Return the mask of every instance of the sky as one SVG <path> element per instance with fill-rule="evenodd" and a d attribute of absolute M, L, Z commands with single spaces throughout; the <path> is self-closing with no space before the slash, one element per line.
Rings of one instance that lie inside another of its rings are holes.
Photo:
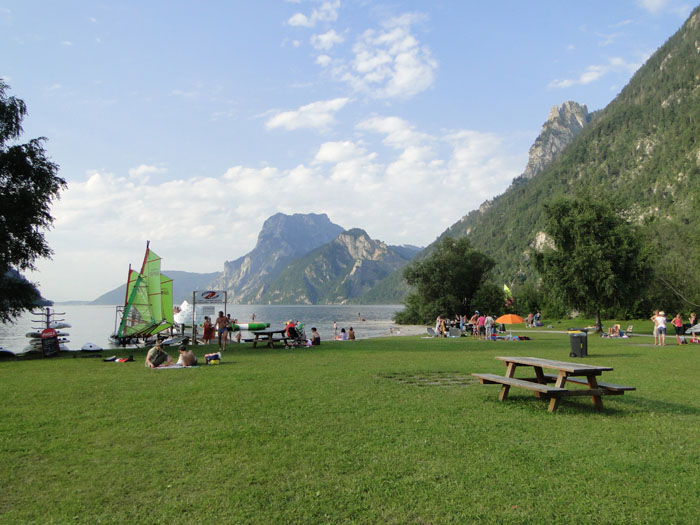
<path fill-rule="evenodd" d="M 528 151 L 552 107 L 571 99 L 596 111 L 610 103 L 648 57 L 680 28 L 694 6 L 677 0 L 414 1 L 325 0 L 193 1 L 0 0 L 0 76 L 10 87 L 7 94 L 25 100 L 28 110 L 21 142 L 46 136 L 45 148 L 69 186 L 51 206 L 54 227 L 45 233 L 54 257 L 37 261 L 37 271 L 27 275 L 53 301 L 91 300 L 125 282 L 129 264 L 140 267 L 147 239 L 167 270 L 214 272 L 253 249 L 264 220 L 276 213 L 324 213 L 343 228 L 362 228 L 373 238 L 392 244 L 426 245 L 482 202 L 502 193 L 526 167 Z"/>

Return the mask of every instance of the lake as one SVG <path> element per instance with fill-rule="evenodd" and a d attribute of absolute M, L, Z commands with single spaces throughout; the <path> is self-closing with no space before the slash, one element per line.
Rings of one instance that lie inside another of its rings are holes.
<path fill-rule="evenodd" d="M 358 339 L 391 335 L 403 330 L 405 334 L 410 327 L 397 327 L 392 320 L 396 312 L 403 309 L 403 305 L 317 305 L 313 306 L 249 305 L 226 305 L 226 312 L 241 323 L 250 322 L 254 313 L 256 322 L 271 322 L 271 329 L 282 329 L 289 318 L 303 322 L 308 336 L 312 327 L 317 327 L 323 341 L 333 339 L 333 322 L 337 322 L 339 331 L 343 326 L 346 330 L 352 326 Z M 115 305 L 64 305 L 58 304 L 50 309 L 56 312 L 55 319 L 64 319 L 73 327 L 61 330 L 70 334 L 67 345 L 68 349 L 79 349 L 86 343 L 90 342 L 106 348 L 110 347 L 109 335 L 115 331 Z M 0 325 L 0 347 L 19 353 L 28 343 L 26 333 L 43 327 L 39 316 L 27 314 L 20 317 L 15 324 Z M 217 312 L 223 309 L 224 305 L 214 305 Z M 243 337 L 251 337 L 247 332 L 243 332 Z"/>

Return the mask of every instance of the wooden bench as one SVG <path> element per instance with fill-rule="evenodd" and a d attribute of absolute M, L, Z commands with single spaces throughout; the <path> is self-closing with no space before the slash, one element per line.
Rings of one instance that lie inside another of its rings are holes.
<path fill-rule="evenodd" d="M 511 378 L 494 374 L 474 373 L 472 375 L 480 379 L 481 384 L 503 384 L 499 398 L 501 401 L 505 400 L 508 394 L 510 386 L 515 386 L 535 391 L 541 394 L 545 394 L 551 396 L 561 395 L 567 393 L 567 389 L 547 385 L 524 379 Z"/>
<path fill-rule="evenodd" d="M 607 391 L 606 395 L 621 395 L 626 391 L 632 391 L 636 390 L 636 387 L 627 386 L 597 381 L 597 386 Z M 569 382 L 584 385 L 588 385 L 588 380 L 584 378 L 570 376 L 567 378 L 567 382 Z M 552 374 L 542 374 L 548 382 L 555 382 L 559 376 Z"/>

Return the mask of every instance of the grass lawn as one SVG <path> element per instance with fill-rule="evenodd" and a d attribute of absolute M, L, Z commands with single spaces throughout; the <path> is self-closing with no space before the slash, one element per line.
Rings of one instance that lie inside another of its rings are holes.
<path fill-rule="evenodd" d="M 589 397 L 564 399 L 555 414 L 529 391 L 513 388 L 507 402 L 498 402 L 499 385 L 480 385 L 469 376 L 473 372 L 505 373 L 495 355 L 520 355 L 569 360 L 569 336 L 532 331 L 532 342 L 477 342 L 469 338 L 430 340 L 413 336 L 347 342 L 325 342 L 318 349 L 265 350 L 243 345 L 227 350 L 222 365 L 180 370 L 151 371 L 143 366 L 144 352 L 133 354 L 138 362 L 121 364 L 64 356 L 55 359 L 0 362 L 0 487 L 0 522 L 7 523 L 242 523 L 339 523 L 462 523 L 476 521 L 500 523 L 697 523 L 700 519 L 700 400 L 698 383 L 700 345 L 696 345 L 653 347 L 651 337 L 611 340 L 590 336 L 588 363 L 615 367 L 602 380 L 637 387 L 637 391 L 603 398 L 604 412 L 595 412 Z M 198 347 L 199 357 L 214 347 Z"/>

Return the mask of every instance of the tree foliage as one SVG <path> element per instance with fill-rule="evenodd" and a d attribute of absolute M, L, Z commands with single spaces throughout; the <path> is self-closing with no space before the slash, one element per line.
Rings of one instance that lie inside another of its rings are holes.
<path fill-rule="evenodd" d="M 612 206 L 600 200 L 589 196 L 573 199 L 558 199 L 544 205 L 545 231 L 553 244 L 535 255 L 535 266 L 543 281 L 543 287 L 556 297 L 562 304 L 585 313 L 596 313 L 596 324 L 600 327 L 600 313 L 602 309 L 631 308 L 641 294 L 651 275 L 651 265 L 638 228 L 629 223 L 617 214 Z"/>
<path fill-rule="evenodd" d="M 33 139 L 24 144 L 16 143 L 22 133 L 22 122 L 26 112 L 26 106 L 23 101 L 5 93 L 9 86 L 0 80 L 0 317 L 5 323 L 23 311 L 35 306 L 40 295 L 34 284 L 21 277 L 19 272 L 34 269 L 36 259 L 49 257 L 52 253 L 44 237 L 44 231 L 52 225 L 53 219 L 49 211 L 49 206 L 66 184 L 64 180 L 57 176 L 58 166 L 49 160 L 43 147 L 44 138 Z"/>
<path fill-rule="evenodd" d="M 405 324 L 418 324 L 431 322 L 439 315 L 453 316 L 467 312 L 474 295 L 483 283 L 486 276 L 493 266 L 494 261 L 482 253 L 472 248 L 468 238 L 455 239 L 447 237 L 438 242 L 429 257 L 410 263 L 404 270 L 404 279 L 416 290 L 409 294 L 405 302 L 406 309 L 396 315 L 397 322 Z"/>

